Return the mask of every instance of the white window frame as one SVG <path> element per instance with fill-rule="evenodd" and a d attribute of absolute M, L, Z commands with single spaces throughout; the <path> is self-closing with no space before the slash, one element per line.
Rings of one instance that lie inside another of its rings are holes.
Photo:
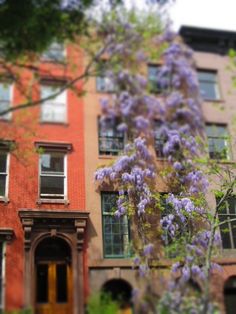
<path fill-rule="evenodd" d="M 6 81 L 7 82 L 1 81 L 0 80 L 0 84 L 3 85 L 8 85 L 9 87 L 9 107 L 10 109 L 12 105 L 13 95 L 13 83 Z M 1 120 L 11 120 L 12 116 L 12 112 L 10 112 L 6 114 L 1 116 L 0 117 Z M 1 95 L 0 97 L 0 103 L 1 101 Z"/>
<path fill-rule="evenodd" d="M 6 172 L 0 172 L 0 175 L 4 175 L 6 176 L 5 187 L 5 193 L 4 197 L 3 195 L 1 196 L 0 194 L 0 200 L 6 201 L 7 200 L 8 200 L 9 184 L 9 171 L 10 157 L 10 153 L 4 150 L 0 150 L 0 154 L 2 153 L 6 153 Z"/>
<path fill-rule="evenodd" d="M 67 98 L 67 92 L 65 89 L 64 91 L 54 98 L 53 98 L 42 103 L 41 108 L 41 122 L 50 123 L 66 123 L 67 121 L 67 112 L 68 108 L 67 103 L 68 103 Z M 63 119 L 53 118 L 56 114 L 57 108 L 57 106 L 60 106 L 64 108 L 64 112 Z M 57 88 L 61 86 L 57 85 L 42 83 L 40 89 L 40 95 L 43 99 L 42 94 L 43 88 Z M 44 111 L 46 111 L 46 108 L 49 108 L 49 115 L 48 119 L 46 115 L 46 118 L 45 115 Z"/>
<path fill-rule="evenodd" d="M 53 151 L 47 150 L 42 154 L 40 155 L 39 162 L 39 199 L 43 201 L 44 200 L 45 201 L 50 200 L 50 202 L 57 201 L 57 200 L 62 201 L 66 201 L 68 200 L 68 196 L 67 177 L 67 156 L 66 152 L 57 151 Z M 63 162 L 64 160 L 64 174 L 62 175 L 58 175 L 52 174 L 54 175 L 46 175 L 41 173 L 41 161 L 42 155 L 47 154 L 52 154 L 54 153 L 60 153 L 64 155 Z M 64 177 L 64 194 L 59 195 L 53 194 L 42 194 L 41 191 L 41 176 L 61 177 Z M 58 198 L 52 198 L 52 196 L 58 196 Z M 48 198 L 46 197 L 43 196 L 48 196 Z"/>

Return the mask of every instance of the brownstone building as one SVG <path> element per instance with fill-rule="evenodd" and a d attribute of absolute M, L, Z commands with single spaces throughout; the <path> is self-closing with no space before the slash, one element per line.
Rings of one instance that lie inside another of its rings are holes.
<path fill-rule="evenodd" d="M 122 150 L 125 140 L 123 135 L 115 130 L 113 125 L 105 132 L 100 130 L 98 120 L 100 113 L 99 99 L 106 93 L 110 91 L 111 86 L 108 78 L 90 79 L 88 86 L 88 93 L 85 98 L 85 147 L 86 209 L 90 211 L 91 223 L 88 227 L 89 239 L 88 249 L 89 255 L 88 262 L 90 291 L 99 291 L 107 284 L 111 290 L 119 283 L 121 287 L 126 286 L 128 291 L 130 287 L 142 287 L 136 279 L 129 253 L 128 242 L 132 240 L 128 223 L 125 217 L 118 223 L 111 218 L 109 209 L 113 208 L 115 194 L 110 191 L 101 191 L 95 187 L 93 177 L 98 165 L 109 164 L 112 159 Z M 230 63 L 228 52 L 230 48 L 236 48 L 236 33 L 232 32 L 196 28 L 192 27 L 182 27 L 180 33 L 185 43 L 193 49 L 199 78 L 200 90 L 203 100 L 202 109 L 206 125 L 206 133 L 208 138 L 210 158 L 225 163 L 234 163 L 236 156 L 235 142 L 236 92 L 232 84 L 233 72 L 228 69 Z M 223 267 L 223 271 L 221 275 L 214 279 L 214 291 L 224 311 L 224 303 L 227 308 L 227 313 L 235 313 L 236 297 L 236 228 L 235 221 L 226 225 L 221 226 L 222 250 L 218 260 Z M 232 197 L 227 204 L 227 212 L 222 213 L 220 219 L 236 217 L 236 198 Z M 155 75 L 159 65 L 147 64 L 146 72 L 151 82 L 155 84 Z M 210 206 L 214 208 L 216 201 L 214 193 L 210 192 L 207 196 Z M 155 143 L 159 152 L 161 143 L 157 131 Z M 161 160 L 162 156 L 160 154 L 156 157 Z M 223 232 L 227 227 L 230 232 Z"/>

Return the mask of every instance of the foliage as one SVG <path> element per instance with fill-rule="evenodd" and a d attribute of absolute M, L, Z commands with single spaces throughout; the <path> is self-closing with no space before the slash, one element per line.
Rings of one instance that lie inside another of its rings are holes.
<path fill-rule="evenodd" d="M 21 310 L 17 310 L 4 312 L 4 314 L 32 314 L 33 313 L 31 309 L 23 309 Z"/>
<path fill-rule="evenodd" d="M 109 295 L 104 293 L 102 294 L 95 294 L 91 296 L 89 298 L 86 310 L 88 314 L 102 314 L 100 313 L 107 314 L 111 314 L 118 313 L 119 306 L 117 302 L 113 301 Z"/>
<path fill-rule="evenodd" d="M 13 59 L 23 57 L 25 53 L 39 53 L 43 51 L 53 42 L 62 42 L 67 39 L 71 40 L 80 34 L 84 32 L 86 24 L 84 19 L 85 15 L 85 9 L 93 4 L 93 0 L 62 0 L 24 0 L 20 1 L 16 0 L 4 0 L 0 2 L 0 38 L 1 48 L 4 52 L 4 56 L 8 59 Z"/>

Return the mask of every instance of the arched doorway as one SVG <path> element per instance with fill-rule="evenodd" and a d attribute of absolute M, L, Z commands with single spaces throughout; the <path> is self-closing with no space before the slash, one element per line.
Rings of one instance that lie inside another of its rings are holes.
<path fill-rule="evenodd" d="M 224 289 L 224 298 L 225 308 L 226 314 L 235 314 L 236 304 L 236 276 L 232 276 L 225 282 Z"/>
<path fill-rule="evenodd" d="M 120 303 L 120 313 L 118 314 L 131 314 L 132 312 L 132 286 L 126 281 L 122 279 L 113 279 L 106 282 L 105 283 L 102 288 L 102 291 L 110 295 L 112 299 Z"/>
<path fill-rule="evenodd" d="M 35 251 L 35 304 L 36 314 L 72 314 L 72 287 L 71 264 L 71 249 L 67 242 L 61 238 L 57 237 L 47 237 L 38 244 Z"/>

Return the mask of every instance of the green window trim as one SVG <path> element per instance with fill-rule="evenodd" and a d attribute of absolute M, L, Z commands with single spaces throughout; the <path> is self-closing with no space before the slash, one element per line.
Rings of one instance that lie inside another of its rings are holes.
<path fill-rule="evenodd" d="M 127 215 L 122 216 L 119 218 L 115 217 L 115 212 L 117 207 L 116 202 L 118 195 L 116 192 L 102 192 L 101 195 L 102 215 L 103 243 L 103 254 L 104 258 L 128 258 L 131 256 L 130 245 L 130 234 L 129 221 Z"/>

